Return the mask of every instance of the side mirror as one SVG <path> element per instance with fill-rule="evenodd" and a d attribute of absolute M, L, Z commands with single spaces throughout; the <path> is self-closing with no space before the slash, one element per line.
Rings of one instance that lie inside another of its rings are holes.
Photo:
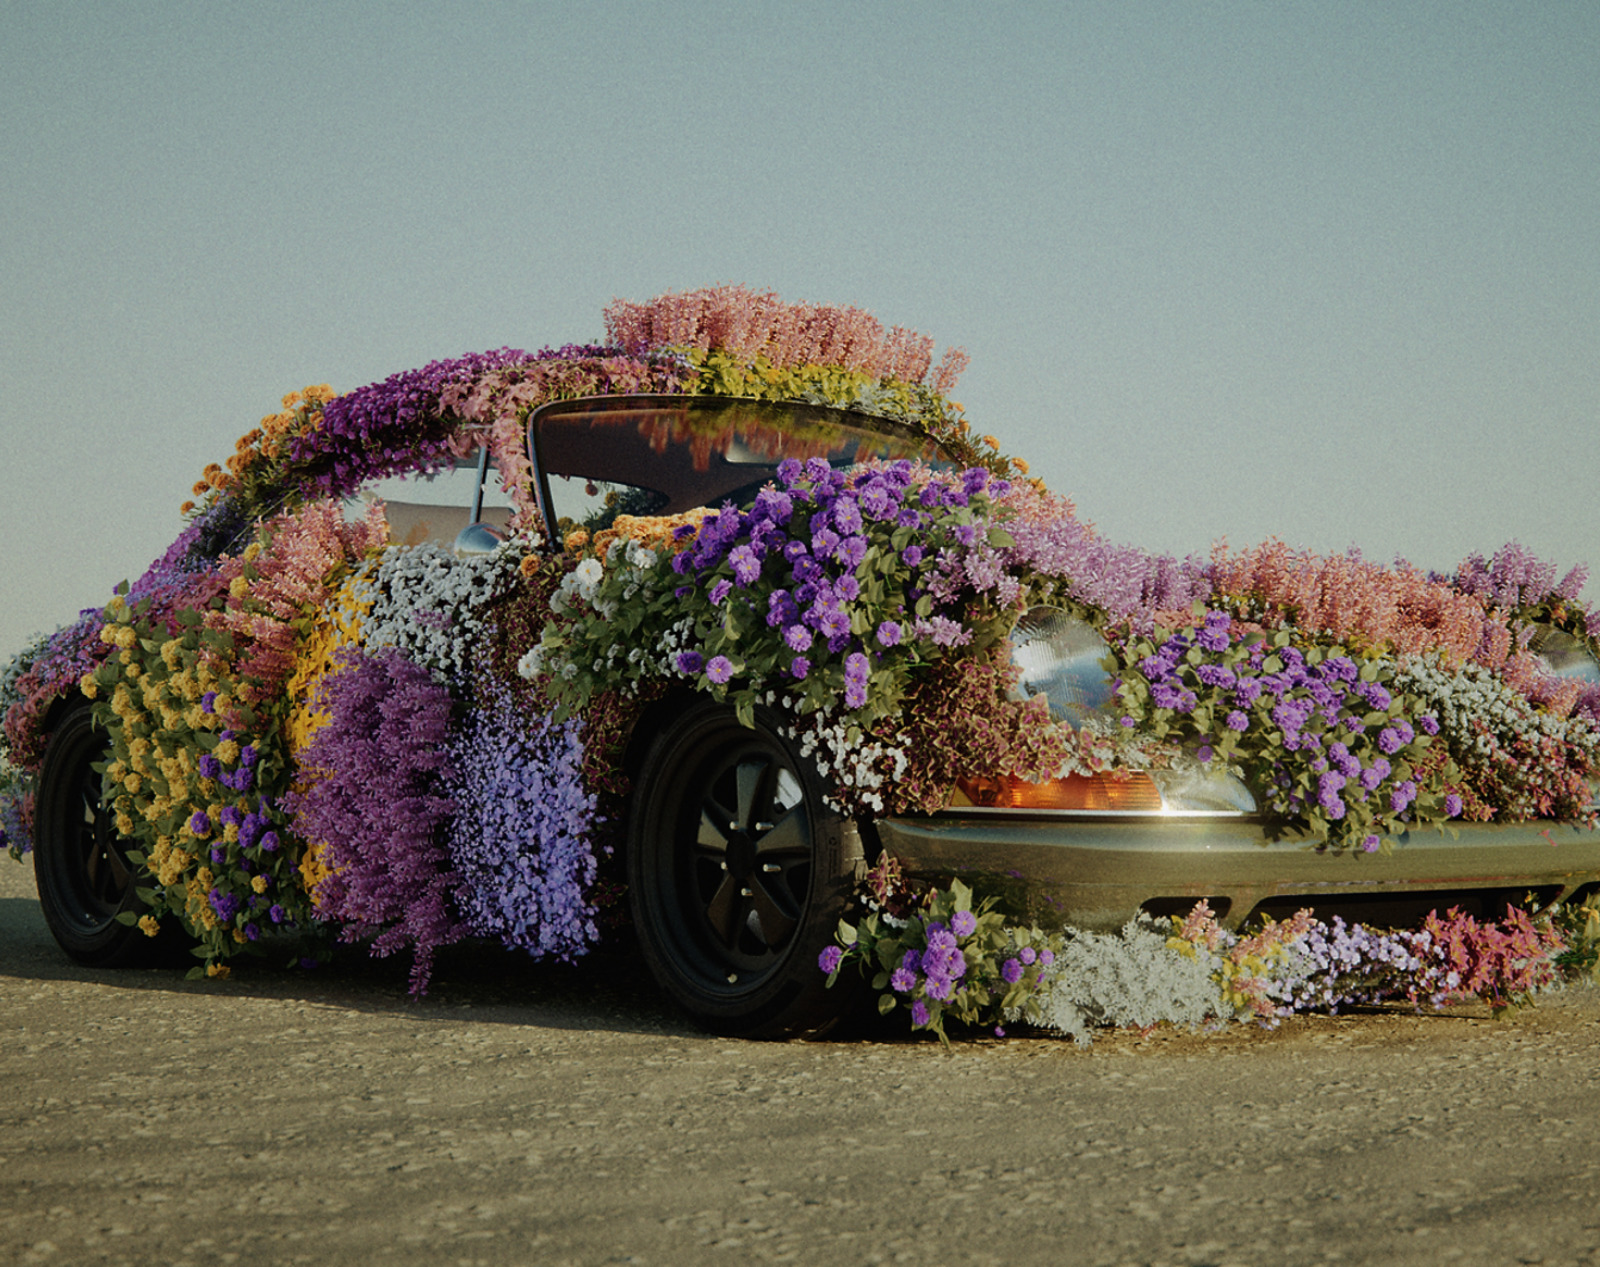
<path fill-rule="evenodd" d="M 472 524 L 461 530 L 455 537 L 452 548 L 456 557 L 479 557 L 490 553 L 508 539 L 506 533 L 494 525 L 480 521 Z"/>

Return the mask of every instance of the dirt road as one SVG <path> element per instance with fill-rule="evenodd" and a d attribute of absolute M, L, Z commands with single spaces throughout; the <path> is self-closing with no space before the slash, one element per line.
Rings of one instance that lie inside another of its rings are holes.
<path fill-rule="evenodd" d="M 575 970 L 537 967 L 492 950 L 447 954 L 426 1001 L 405 998 L 405 963 L 346 962 L 315 974 L 256 968 L 224 984 L 185 983 L 178 972 L 91 973 L 58 954 L 38 914 L 30 870 L 0 857 L 0 1262 L 85 1263 L 918 1263 L 983 1264 L 1600 1263 L 1600 991 L 1571 991 L 1504 1021 L 1475 1008 L 1444 1015 L 1379 1014 L 1294 1020 L 1274 1032 L 1239 1027 L 1218 1036 L 1111 1034 L 1086 1051 L 1056 1038 L 985 1040 L 956 1047 L 901 1038 L 769 1045 L 709 1038 L 678 1020 L 624 954 Z"/>

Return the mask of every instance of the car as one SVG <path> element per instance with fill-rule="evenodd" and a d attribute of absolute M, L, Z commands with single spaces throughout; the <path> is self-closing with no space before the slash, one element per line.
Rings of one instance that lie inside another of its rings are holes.
<path fill-rule="evenodd" d="M 990 438 L 976 436 L 949 394 L 961 355 L 932 364 L 931 341 L 853 310 L 790 304 L 738 286 L 609 307 L 606 343 L 438 361 L 339 397 L 324 385 L 293 393 L 198 484 L 182 535 L 140 580 L 17 657 L 3 680 L 6 761 L 0 815 L 13 854 L 32 852 L 45 920 L 69 957 L 102 968 L 187 949 L 216 977 L 241 953 L 313 934 L 413 954 L 412 989 L 426 990 L 437 948 L 474 936 L 540 957 L 575 959 L 628 923 L 658 984 L 698 1023 L 722 1033 L 765 1037 L 820 1032 L 853 1004 L 836 979 L 840 925 L 897 892 L 961 891 L 1036 927 L 1101 930 L 1202 908 L 1231 929 L 1306 909 L 1399 927 L 1448 906 L 1479 911 L 1580 901 L 1600 888 L 1595 802 L 1600 753 L 1600 621 L 1581 600 L 1582 570 L 1562 578 L 1514 545 L 1441 576 L 1266 545 L 1180 561 L 1109 543 Z"/>

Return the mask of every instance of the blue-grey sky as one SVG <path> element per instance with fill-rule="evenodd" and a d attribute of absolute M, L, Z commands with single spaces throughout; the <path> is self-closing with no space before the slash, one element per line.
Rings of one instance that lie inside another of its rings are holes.
<path fill-rule="evenodd" d="M 683 1 L 567 5 L 464 0 L 443 4 L 0 1 L 0 575 L 0 659 L 137 574 L 176 536 L 190 483 L 293 388 L 325 381 L 344 391 L 431 360 L 505 345 L 532 348 L 599 337 L 605 303 L 734 280 L 808 302 L 853 304 L 971 352 L 957 395 L 980 431 L 992 432 L 1114 539 L 1183 554 L 1266 539 L 1445 569 L 1515 538 L 1562 568 L 1600 556 L 1600 5 L 1577 3 L 830 3 L 787 6 Z"/>

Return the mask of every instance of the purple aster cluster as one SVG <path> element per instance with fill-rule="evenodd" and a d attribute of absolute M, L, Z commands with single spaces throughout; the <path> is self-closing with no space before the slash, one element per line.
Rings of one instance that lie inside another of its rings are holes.
<path fill-rule="evenodd" d="M 899 881 L 890 879 L 884 888 L 873 891 L 891 904 L 879 907 L 856 926 L 850 948 L 830 947 L 819 956 L 818 968 L 832 980 L 843 964 L 854 959 L 874 975 L 874 988 L 887 991 L 879 998 L 882 1011 L 906 1005 L 914 1028 L 931 1029 L 943 1039 L 947 1019 L 988 1027 L 1019 1018 L 1037 1017 L 1037 1004 L 1057 963 L 1058 936 L 1011 926 L 989 909 L 993 901 L 982 902 L 976 912 L 970 906 L 972 892 L 958 881 L 949 888 L 914 897 L 907 889 L 891 897 Z M 903 918 L 885 919 L 888 910 L 907 900 Z"/>
<path fill-rule="evenodd" d="M 1391 671 L 1372 659 L 1359 663 L 1340 648 L 1298 648 L 1285 637 L 1234 639 L 1231 616 L 1213 609 L 1198 628 L 1172 636 L 1158 646 L 1135 644 L 1121 684 L 1121 697 L 1133 723 L 1139 715 L 1195 745 L 1203 761 L 1218 753 L 1243 766 L 1254 788 L 1270 797 L 1277 813 L 1324 829 L 1331 843 L 1375 850 L 1385 833 L 1412 822 L 1425 789 L 1414 772 L 1440 728 L 1436 716 L 1384 684 Z M 1430 818 L 1459 814 L 1461 800 L 1439 787 L 1424 806 Z"/>
<path fill-rule="evenodd" d="M 971 632 L 959 617 L 966 594 L 948 574 L 945 557 L 984 537 L 989 497 L 1007 486 L 981 467 L 944 477 L 905 461 L 840 470 L 817 458 L 804 463 L 791 459 L 779 464 L 777 483 L 762 490 L 746 511 L 727 506 L 679 534 L 687 544 L 670 559 L 678 598 L 701 592 L 723 625 L 743 619 L 756 631 L 754 639 L 712 641 L 674 654 L 673 665 L 682 675 L 702 674 L 715 686 L 766 667 L 789 681 L 825 680 L 852 710 L 868 705 L 877 671 L 890 650 L 914 645 L 926 657 L 969 640 Z"/>
<path fill-rule="evenodd" d="M 591 842 L 597 803 L 582 781 L 583 749 L 578 722 L 557 723 L 525 717 L 502 695 L 472 709 L 450 749 L 453 770 L 446 784 L 457 809 L 446 837 L 451 858 L 463 881 L 456 898 L 471 930 L 538 957 L 572 960 L 586 952 L 599 938 L 590 894 L 598 864 Z"/>

